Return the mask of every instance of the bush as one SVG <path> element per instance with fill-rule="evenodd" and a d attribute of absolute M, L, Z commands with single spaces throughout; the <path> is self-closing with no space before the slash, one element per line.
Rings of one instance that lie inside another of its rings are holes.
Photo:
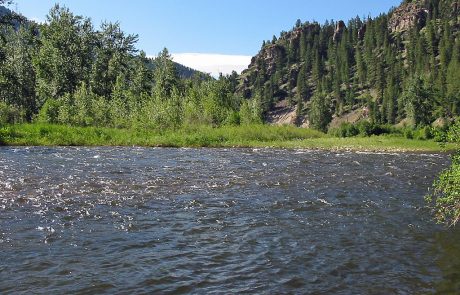
<path fill-rule="evenodd" d="M 338 137 L 349 137 L 360 136 L 367 137 L 375 135 L 391 134 L 393 133 L 400 134 L 399 130 L 395 128 L 390 125 L 380 125 L 372 123 L 366 121 L 362 121 L 354 125 L 350 123 L 344 123 L 338 128 L 334 129 L 330 129 L 328 133 L 331 135 Z"/>
<path fill-rule="evenodd" d="M 414 133 L 412 129 L 405 129 L 404 132 L 404 137 L 408 139 L 413 139 L 414 137 Z"/>
<path fill-rule="evenodd" d="M 58 100 L 52 99 L 47 99 L 46 101 L 40 110 L 37 116 L 36 120 L 40 123 L 48 123 L 55 124 L 59 123 L 59 112 L 61 105 Z"/>
<path fill-rule="evenodd" d="M 21 109 L 16 106 L 14 106 L 7 104 L 3 102 L 0 102 L 0 124 L 10 124 L 23 123 L 24 121 L 25 116 L 25 112 Z"/>
<path fill-rule="evenodd" d="M 414 139 L 421 140 L 426 140 L 433 139 L 432 127 L 426 126 L 415 130 L 414 133 Z"/>
<path fill-rule="evenodd" d="M 441 173 L 437 181 L 435 181 L 433 186 L 434 190 L 432 194 L 426 197 L 426 200 L 431 204 L 437 221 L 449 225 L 456 225 L 460 220 L 460 151 L 458 151 L 452 158 L 452 166 Z M 460 143 L 460 123 L 457 123 L 450 128 L 447 134 L 447 140 L 451 142 Z"/>
<path fill-rule="evenodd" d="M 436 127 L 432 128 L 432 132 L 433 140 L 437 142 L 446 142 L 447 140 L 447 134 L 448 128 L 447 126 L 445 127 Z"/>
<path fill-rule="evenodd" d="M 346 137 L 353 137 L 358 135 L 359 133 L 359 129 L 354 125 L 350 123 L 342 123 L 339 128 L 330 129 L 328 132 L 328 134 L 332 135 L 332 136 L 345 138 Z"/>
<path fill-rule="evenodd" d="M 230 111 L 224 123 L 225 125 L 229 125 L 234 126 L 240 125 L 241 120 L 239 112 L 234 111 Z"/>

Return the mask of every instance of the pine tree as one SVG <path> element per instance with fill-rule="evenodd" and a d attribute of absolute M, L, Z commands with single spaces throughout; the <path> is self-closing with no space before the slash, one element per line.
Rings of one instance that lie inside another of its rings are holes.
<path fill-rule="evenodd" d="M 416 76 L 410 80 L 407 87 L 403 93 L 402 97 L 405 104 L 405 111 L 407 116 L 411 121 L 414 126 L 425 125 L 429 124 L 431 121 L 431 115 L 433 107 L 432 102 L 430 100 L 431 96 L 428 89 L 424 84 L 423 78 Z"/>
<path fill-rule="evenodd" d="M 325 132 L 332 118 L 329 106 L 328 99 L 325 93 L 320 93 L 318 92 L 313 95 L 311 102 L 309 116 L 310 126 L 315 129 Z"/>
<path fill-rule="evenodd" d="M 298 117 L 299 119 L 302 114 L 303 109 L 304 105 L 304 102 L 307 98 L 308 94 L 308 90 L 306 70 L 305 65 L 302 65 L 299 72 L 297 79 L 297 119 Z"/>
<path fill-rule="evenodd" d="M 167 49 L 165 47 L 155 60 L 156 66 L 154 74 L 155 84 L 155 89 L 154 91 L 156 96 L 164 100 L 170 98 L 173 90 L 178 88 L 179 84 L 179 78 L 175 67 L 171 59 L 171 57 Z"/>

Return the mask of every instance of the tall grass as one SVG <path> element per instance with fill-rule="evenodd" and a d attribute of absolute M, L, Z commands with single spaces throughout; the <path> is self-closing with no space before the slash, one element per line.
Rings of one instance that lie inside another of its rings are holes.
<path fill-rule="evenodd" d="M 122 129 L 87 127 L 73 127 L 61 125 L 41 124 L 19 124 L 0 127 L 0 144 L 13 145 L 56 146 L 139 146 L 172 147 L 262 147 L 334 149 L 404 151 L 440 151 L 444 150 L 435 142 L 408 139 L 403 137 L 378 136 L 349 138 L 339 138 L 309 129 L 298 128 L 291 126 L 248 125 L 244 126 L 226 126 L 218 128 L 214 128 L 207 126 L 190 126 L 175 130 L 167 130 L 159 131 L 143 129 Z M 448 150 L 454 149 L 454 146 L 447 146 Z"/>

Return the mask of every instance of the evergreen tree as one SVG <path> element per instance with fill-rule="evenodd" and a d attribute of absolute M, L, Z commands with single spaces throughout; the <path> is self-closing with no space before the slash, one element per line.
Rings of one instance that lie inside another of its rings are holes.
<path fill-rule="evenodd" d="M 310 126 L 315 129 L 325 132 L 327 129 L 327 127 L 330 122 L 332 118 L 327 97 L 324 93 L 317 92 L 313 96 L 311 100 L 310 110 L 309 115 Z"/>
<path fill-rule="evenodd" d="M 165 47 L 155 60 L 156 67 L 154 74 L 155 83 L 155 87 L 154 91 L 156 96 L 164 100 L 170 98 L 172 93 L 179 85 L 179 78 L 175 67 L 171 59 L 171 57 L 167 49 Z"/>
<path fill-rule="evenodd" d="M 297 119 L 298 117 L 299 119 L 302 114 L 303 109 L 304 105 L 304 102 L 307 98 L 309 93 L 308 92 L 308 87 L 306 78 L 306 76 L 307 78 L 305 65 L 302 65 L 299 72 L 297 79 L 297 109 L 296 107 L 297 113 Z"/>
<path fill-rule="evenodd" d="M 413 77 L 410 81 L 402 96 L 405 103 L 405 110 L 407 117 L 411 120 L 412 124 L 416 126 L 429 124 L 431 120 L 432 107 L 433 107 L 432 103 L 430 100 L 430 95 L 429 91 L 425 85 L 423 80 L 419 77 Z"/>

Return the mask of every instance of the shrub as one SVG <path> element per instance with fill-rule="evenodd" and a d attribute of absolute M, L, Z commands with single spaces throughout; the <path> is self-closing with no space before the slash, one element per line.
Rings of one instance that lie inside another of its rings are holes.
<path fill-rule="evenodd" d="M 433 138 L 432 128 L 428 126 L 424 126 L 424 127 L 414 130 L 413 137 L 418 140 L 428 140 Z"/>
<path fill-rule="evenodd" d="M 398 134 L 401 132 L 395 128 L 390 125 L 380 125 L 371 123 L 366 121 L 362 121 L 354 125 L 350 123 L 344 123 L 338 128 L 329 130 L 328 134 L 338 137 L 352 137 L 360 135 L 361 136 L 366 137 L 374 135 L 392 134 L 393 133 Z"/>
<path fill-rule="evenodd" d="M 414 137 L 414 133 L 412 129 L 405 129 L 404 132 L 404 137 L 408 139 L 413 139 Z"/>
<path fill-rule="evenodd" d="M 438 179 L 433 183 L 434 192 L 425 198 L 431 204 L 437 221 L 449 225 L 456 225 L 460 220 L 460 151 L 458 151 L 452 158 L 452 166 L 441 173 Z M 450 128 L 447 134 L 447 140 L 451 142 L 460 143 L 460 122 Z"/>
<path fill-rule="evenodd" d="M 342 123 L 339 128 L 330 129 L 328 132 L 330 135 L 337 137 L 343 137 L 341 138 L 348 137 L 353 137 L 358 135 L 359 133 L 359 129 L 354 125 L 350 123 Z"/>
<path fill-rule="evenodd" d="M 25 116 L 25 112 L 16 106 L 14 106 L 7 104 L 3 102 L 0 102 L 0 124 L 10 124 L 23 123 L 24 121 Z"/>
<path fill-rule="evenodd" d="M 58 123 L 59 116 L 59 112 L 61 105 L 58 100 L 52 99 L 47 99 L 46 101 L 40 110 L 37 116 L 36 120 L 41 123 L 50 123 L 54 124 Z"/>

